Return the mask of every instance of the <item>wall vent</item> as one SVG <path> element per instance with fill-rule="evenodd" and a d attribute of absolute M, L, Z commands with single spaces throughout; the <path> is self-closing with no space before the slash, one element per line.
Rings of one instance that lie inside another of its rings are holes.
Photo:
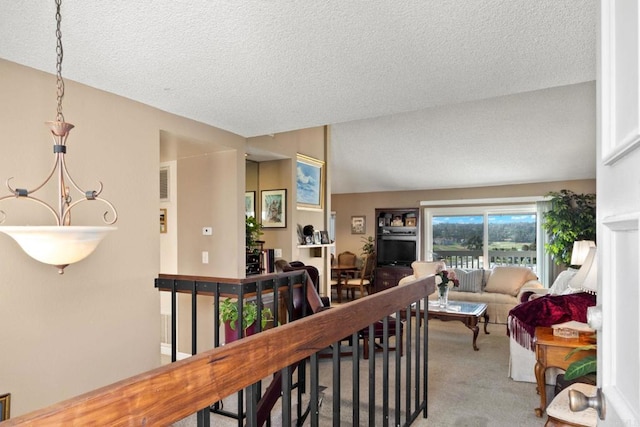
<path fill-rule="evenodd" d="M 169 201 L 169 167 L 161 167 L 160 170 L 159 180 L 160 184 L 160 201 Z"/>

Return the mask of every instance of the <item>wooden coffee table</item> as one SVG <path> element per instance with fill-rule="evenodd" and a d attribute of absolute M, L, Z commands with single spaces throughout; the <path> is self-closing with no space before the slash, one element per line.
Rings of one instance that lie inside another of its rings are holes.
<path fill-rule="evenodd" d="M 428 319 L 438 319 L 445 321 L 457 320 L 465 324 L 469 329 L 473 331 L 473 339 L 472 344 L 475 351 L 479 350 L 476 344 L 477 337 L 479 332 L 479 328 L 478 324 L 481 316 L 484 316 L 484 330 L 485 334 L 490 334 L 487 330 L 487 325 L 489 321 L 489 317 L 487 313 L 487 304 L 483 303 L 471 303 L 467 302 L 449 301 L 447 308 L 441 308 L 437 305 L 437 301 L 429 301 L 428 310 Z"/>

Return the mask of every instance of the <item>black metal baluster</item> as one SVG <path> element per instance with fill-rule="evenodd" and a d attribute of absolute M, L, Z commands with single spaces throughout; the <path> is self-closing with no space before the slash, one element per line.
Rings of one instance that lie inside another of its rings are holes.
<path fill-rule="evenodd" d="M 177 281 L 172 279 L 171 286 L 171 329 L 172 327 L 171 334 L 171 363 L 175 362 L 177 359 L 177 318 L 176 314 L 177 310 Z"/>
<path fill-rule="evenodd" d="M 282 426 L 292 426 L 291 396 L 292 380 L 292 373 L 291 366 L 288 366 L 281 370 L 282 376 Z"/>
<path fill-rule="evenodd" d="M 191 318 L 192 327 L 191 332 L 191 354 L 194 355 L 197 353 L 197 282 L 193 280 L 191 291 L 191 311 L 192 309 Z"/>
<path fill-rule="evenodd" d="M 369 350 L 368 348 L 369 354 L 368 366 L 369 378 L 369 425 L 372 426 L 376 425 L 375 422 L 375 324 L 370 324 L 368 327 L 368 334 L 369 338 L 368 342 Z"/>
<path fill-rule="evenodd" d="M 359 399 L 360 389 L 360 384 L 359 371 L 360 367 L 359 360 L 359 335 L 356 331 L 352 336 L 352 342 L 354 343 L 352 355 L 352 417 L 353 421 L 352 425 L 356 426 L 360 426 L 360 403 Z"/>
<path fill-rule="evenodd" d="M 384 391 L 382 398 L 383 398 L 382 407 L 383 412 L 382 415 L 382 422 L 384 427 L 389 426 L 389 392 L 388 394 L 389 386 L 389 316 L 385 316 L 383 323 L 383 343 L 384 341 L 383 350 L 382 373 L 382 388 Z M 397 316 L 395 322 L 396 328 L 396 351 L 398 351 L 398 345 L 397 334 L 399 327 L 399 319 Z"/>
<path fill-rule="evenodd" d="M 310 358 L 310 399 L 311 399 L 310 403 L 311 427 L 319 427 L 319 392 L 320 388 L 319 381 L 319 360 L 318 353 L 314 353 Z M 302 425 L 301 422 L 305 420 L 299 420 L 298 425 Z"/>
<path fill-rule="evenodd" d="M 332 390 L 333 424 L 334 427 L 340 427 L 341 390 L 340 384 L 341 378 L 341 366 L 340 355 L 341 357 L 340 341 L 333 344 L 332 355 L 332 370 L 333 374 L 332 381 L 333 392 Z M 355 351 L 355 350 L 352 344 L 352 350 Z"/>

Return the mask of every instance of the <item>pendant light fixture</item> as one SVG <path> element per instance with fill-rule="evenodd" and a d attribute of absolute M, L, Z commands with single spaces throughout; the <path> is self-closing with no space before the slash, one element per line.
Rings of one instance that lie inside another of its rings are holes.
<path fill-rule="evenodd" d="M 56 43 L 57 109 L 56 120 L 45 123 L 51 131 L 53 142 L 53 150 L 55 158 L 52 170 L 44 181 L 33 189 L 14 188 L 10 183 L 12 178 L 7 179 L 6 184 L 11 194 L 0 198 L 0 202 L 15 198 L 34 202 L 48 210 L 55 217 L 55 225 L 47 226 L 0 226 L 0 232 L 7 234 L 13 238 L 29 256 L 41 262 L 54 265 L 61 275 L 67 265 L 80 261 L 92 253 L 108 232 L 116 229 L 113 225 L 117 219 L 117 211 L 110 202 L 100 197 L 103 187 L 100 181 L 98 190 L 84 190 L 70 177 L 65 160 L 67 136 L 74 125 L 65 122 L 62 110 L 62 102 L 64 95 L 64 83 L 61 72 L 62 68 L 63 52 L 60 27 L 61 21 L 61 0 L 56 0 Z M 103 216 L 104 226 L 72 226 L 70 213 L 75 206 L 86 201 L 99 201 L 105 203 L 109 209 Z M 32 195 L 45 186 L 55 176 L 57 181 L 58 191 L 58 202 L 55 208 L 51 205 Z M 78 200 L 73 201 L 70 192 L 70 186 L 82 195 Z M 0 209 L 0 225 L 6 221 L 7 214 Z"/>

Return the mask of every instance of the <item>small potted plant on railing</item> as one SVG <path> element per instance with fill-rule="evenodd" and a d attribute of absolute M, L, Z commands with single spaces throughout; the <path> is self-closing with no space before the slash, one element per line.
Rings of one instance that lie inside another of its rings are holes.
<path fill-rule="evenodd" d="M 240 337 L 238 325 L 239 313 L 237 300 L 233 300 L 227 298 L 220 303 L 219 314 L 220 321 L 223 322 L 225 330 L 225 342 L 229 343 L 236 340 Z M 258 308 L 256 303 L 251 301 L 246 301 L 243 306 L 242 328 L 245 337 L 253 334 L 257 332 L 257 326 Z M 271 311 L 268 307 L 261 310 L 261 328 L 264 329 L 268 321 L 273 319 Z"/>

